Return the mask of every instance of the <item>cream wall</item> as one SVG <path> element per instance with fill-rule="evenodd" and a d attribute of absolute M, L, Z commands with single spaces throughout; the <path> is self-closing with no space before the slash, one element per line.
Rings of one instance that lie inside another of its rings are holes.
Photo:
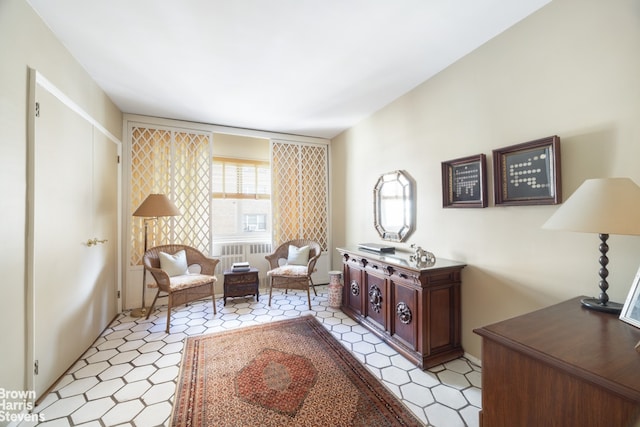
<path fill-rule="evenodd" d="M 558 206 L 495 207 L 492 193 L 486 209 L 442 209 L 441 161 L 483 153 L 487 155 L 490 194 L 493 187 L 491 150 L 556 134 L 561 137 L 563 192 L 566 199 L 586 178 L 627 176 L 640 184 L 640 3 L 636 0 L 556 0 L 332 141 L 333 218 L 346 220 L 333 222 L 333 241 L 336 246 L 379 240 L 372 223 L 372 189 L 379 174 L 396 169 L 406 169 L 417 181 L 417 229 L 407 243 L 417 243 L 439 256 L 469 263 L 463 272 L 462 296 L 463 346 L 472 356 L 481 357 L 481 340 L 471 331 L 475 328 L 580 295 L 596 295 L 598 290 L 598 235 L 541 230 L 541 226 Z M 609 293 L 612 300 L 623 303 L 640 262 L 640 237 L 610 236 Z M 340 266 L 338 257 L 334 257 L 334 269 Z"/>
<path fill-rule="evenodd" d="M 270 161 L 270 141 L 266 138 L 260 138 L 245 136 L 220 133 L 214 133 L 213 140 L 214 138 L 214 156 L 238 158 L 246 158 L 254 160 L 259 160 Z"/>
<path fill-rule="evenodd" d="M 3 304 L 0 312 L 2 360 L 0 364 L 0 387 L 10 390 L 25 390 L 26 358 L 26 333 L 27 329 L 26 306 L 26 233 L 27 191 L 27 135 L 28 67 L 35 68 L 114 135 L 122 135 L 122 114 L 89 77 L 85 71 L 70 55 L 24 0 L 0 0 L 0 142 L 2 149 L 2 156 L 0 160 L 0 182 L 2 186 L 2 196 L 0 200 L 2 215 L 0 226 L 2 241 L 0 248 L 3 275 L 0 286 Z M 63 262 L 65 258 L 60 254 L 52 254 Z M 55 227 L 55 216 L 52 214 L 51 225 Z"/>

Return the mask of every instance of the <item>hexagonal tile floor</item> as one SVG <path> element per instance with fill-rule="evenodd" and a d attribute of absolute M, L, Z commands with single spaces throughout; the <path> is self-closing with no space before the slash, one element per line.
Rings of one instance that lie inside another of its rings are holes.
<path fill-rule="evenodd" d="M 271 307 L 267 306 L 268 296 L 263 295 L 258 303 L 253 297 L 228 299 L 225 307 L 221 298 L 217 300 L 218 314 L 214 316 L 211 303 L 206 300 L 178 308 L 172 317 L 170 335 L 164 332 L 166 320 L 166 306 L 158 307 L 149 319 L 129 317 L 128 312 L 121 313 L 35 409 L 45 417 L 42 426 L 128 426 L 141 427 L 167 425 L 170 417 L 185 337 L 242 327 L 309 314 L 315 315 L 332 334 L 419 418 L 428 426 L 440 427 L 477 426 L 481 400 L 481 368 L 464 357 L 424 371 L 419 369 L 374 335 L 345 315 L 341 310 L 329 307 L 326 286 L 316 286 L 318 296 L 312 296 L 312 310 L 308 310 L 306 293 L 298 291 L 282 292 L 275 289 Z"/>

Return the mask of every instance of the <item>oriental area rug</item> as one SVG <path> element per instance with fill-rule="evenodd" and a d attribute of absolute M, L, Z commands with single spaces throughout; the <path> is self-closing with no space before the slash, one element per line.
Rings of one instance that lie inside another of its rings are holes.
<path fill-rule="evenodd" d="M 206 335 L 187 338 L 171 418 L 173 426 L 356 426 L 422 426 L 421 422 L 413 415 L 311 315 L 298 318 Z"/>

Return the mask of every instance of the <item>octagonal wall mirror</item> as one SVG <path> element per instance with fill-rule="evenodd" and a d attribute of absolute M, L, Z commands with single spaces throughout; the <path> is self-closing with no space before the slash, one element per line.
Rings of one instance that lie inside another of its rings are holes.
<path fill-rule="evenodd" d="M 407 172 L 398 170 L 381 175 L 374 187 L 374 225 L 381 238 L 384 240 L 400 242 L 405 241 L 415 228 L 415 185 L 413 180 Z"/>

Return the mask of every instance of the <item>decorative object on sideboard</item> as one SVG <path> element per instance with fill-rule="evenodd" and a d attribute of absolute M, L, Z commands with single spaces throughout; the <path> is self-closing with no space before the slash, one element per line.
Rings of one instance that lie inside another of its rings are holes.
<path fill-rule="evenodd" d="M 393 246 L 383 244 L 371 243 L 362 243 L 357 245 L 361 249 L 373 252 L 388 253 L 395 253 L 395 247 Z"/>
<path fill-rule="evenodd" d="M 599 179 L 588 179 L 570 196 L 544 224 L 542 228 L 549 229 L 591 233 L 598 233 L 601 241 L 599 248 L 601 254 L 599 258 L 600 266 L 599 273 L 600 279 L 599 283 L 600 293 L 597 298 L 585 298 L 581 301 L 583 305 L 591 309 L 616 314 L 621 314 L 622 304 L 611 302 L 606 292 L 609 286 L 607 280 L 608 273 L 607 266 L 609 261 L 607 255 L 608 249 L 607 240 L 610 234 L 629 235 L 640 235 L 640 222 L 637 215 L 640 210 L 640 187 L 628 178 L 603 178 Z"/>
<path fill-rule="evenodd" d="M 410 248 L 414 249 L 414 254 L 409 256 L 410 262 L 415 263 L 416 267 L 421 268 L 431 267 L 431 266 L 435 265 L 436 259 L 433 253 L 425 250 L 421 247 L 414 244 L 411 244 Z"/>
<path fill-rule="evenodd" d="M 487 207 L 486 174 L 486 157 L 483 153 L 478 155 L 442 162 L 443 208 L 482 208 Z"/>
<path fill-rule="evenodd" d="M 374 201 L 374 225 L 378 233 L 383 240 L 400 242 L 405 241 L 414 230 L 415 226 L 415 184 L 410 175 L 405 171 L 398 170 L 381 175 L 374 187 L 373 193 Z"/>
<path fill-rule="evenodd" d="M 639 267 L 633 282 L 620 314 L 619 318 L 624 321 L 636 327 L 640 328 L 640 269 Z"/>
<path fill-rule="evenodd" d="M 147 252 L 148 244 L 148 225 L 150 221 L 156 221 L 159 217 L 172 216 L 177 216 L 181 215 L 180 211 L 170 199 L 165 194 L 149 194 L 145 200 L 141 204 L 132 215 L 135 217 L 144 217 L 144 246 L 143 255 Z M 145 305 L 146 272 L 146 268 L 143 263 L 142 292 L 142 302 L 141 307 L 133 310 L 130 315 L 133 317 L 141 317 L 146 316 L 147 312 Z"/>
<path fill-rule="evenodd" d="M 541 205 L 558 204 L 562 202 L 561 191 L 561 180 L 560 139 L 557 135 L 499 149 L 493 150 L 494 196 L 496 205 Z"/>

